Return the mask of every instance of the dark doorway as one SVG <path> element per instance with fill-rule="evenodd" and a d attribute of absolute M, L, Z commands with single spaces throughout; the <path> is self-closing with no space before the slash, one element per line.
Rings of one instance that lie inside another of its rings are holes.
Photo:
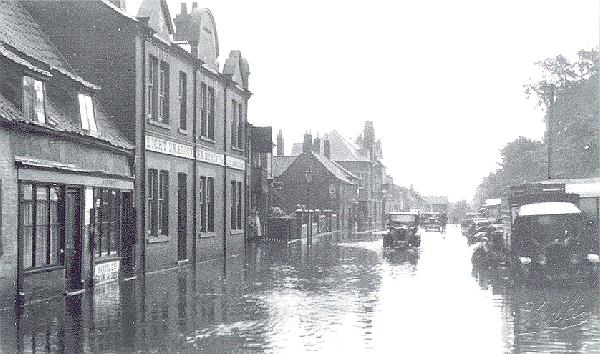
<path fill-rule="evenodd" d="M 179 173 L 178 176 L 178 261 L 187 260 L 187 175 L 183 173 Z"/>
<path fill-rule="evenodd" d="M 122 273 L 123 277 L 128 278 L 134 276 L 135 253 L 134 249 L 135 243 L 135 213 L 133 205 L 133 196 L 132 192 L 124 192 L 121 194 L 122 198 L 122 202 L 121 206 L 122 210 L 121 244 L 122 256 Z"/>
<path fill-rule="evenodd" d="M 67 292 L 76 292 L 82 289 L 82 238 L 81 215 L 81 194 L 80 190 L 73 188 L 67 188 L 65 195 L 65 260 L 66 272 Z"/>

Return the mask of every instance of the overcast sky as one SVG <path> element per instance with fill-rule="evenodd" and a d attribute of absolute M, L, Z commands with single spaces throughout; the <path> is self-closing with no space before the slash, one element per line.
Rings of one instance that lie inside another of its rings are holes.
<path fill-rule="evenodd" d="M 231 49 L 240 49 L 250 63 L 250 86 L 253 96 L 249 104 L 249 121 L 256 125 L 272 125 L 275 131 L 283 129 L 287 154 L 291 151 L 291 143 L 301 142 L 303 132 L 324 133 L 336 128 L 345 137 L 354 137 L 361 132 L 365 120 L 372 120 L 383 145 L 384 163 L 397 185 L 413 186 L 424 195 L 448 195 L 451 200 L 470 199 L 483 176 L 496 169 L 500 147 L 520 135 L 538 139 L 543 135 L 543 113 L 532 100 L 526 100 L 523 85 L 540 73 L 533 62 L 561 54 L 572 56 L 579 50 L 597 48 L 599 23 L 598 0 L 468 0 L 356 1 L 206 0 L 197 2 L 214 13 L 220 44 L 220 60 L 221 66 Z M 180 1 L 169 0 L 172 16 L 180 12 Z"/>

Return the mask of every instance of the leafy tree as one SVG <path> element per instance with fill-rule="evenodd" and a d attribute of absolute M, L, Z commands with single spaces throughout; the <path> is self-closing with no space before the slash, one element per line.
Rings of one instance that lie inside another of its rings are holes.
<path fill-rule="evenodd" d="M 550 128 L 545 132 L 544 143 L 551 153 L 551 178 L 584 178 L 598 175 L 598 118 L 599 114 L 598 105 L 598 54 L 597 50 L 587 51 L 578 52 L 577 60 L 571 62 L 562 55 L 536 63 L 542 68 L 545 75 L 543 80 L 526 85 L 526 93 L 537 96 L 539 105 L 546 109 L 545 120 Z"/>

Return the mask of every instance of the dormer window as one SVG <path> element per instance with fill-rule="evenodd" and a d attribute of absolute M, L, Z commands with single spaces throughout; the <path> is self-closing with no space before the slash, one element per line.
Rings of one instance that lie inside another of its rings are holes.
<path fill-rule="evenodd" d="M 24 118 L 36 121 L 40 123 L 45 123 L 45 113 L 44 90 L 44 83 L 29 76 L 23 76 L 23 98 L 22 105 Z"/>
<path fill-rule="evenodd" d="M 88 131 L 95 132 L 97 131 L 97 128 L 95 120 L 93 101 L 91 96 L 87 94 L 80 93 L 78 96 L 80 110 L 81 122 L 81 128 Z"/>

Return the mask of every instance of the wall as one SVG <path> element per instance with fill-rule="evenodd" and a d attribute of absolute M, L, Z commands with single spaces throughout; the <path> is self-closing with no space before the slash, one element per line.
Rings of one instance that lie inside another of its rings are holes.
<path fill-rule="evenodd" d="M 0 308 L 11 306 L 14 302 L 16 290 L 15 284 L 17 269 L 17 244 L 16 240 L 17 230 L 17 211 L 15 207 L 17 204 L 17 178 L 13 160 L 13 154 L 11 146 L 11 131 L 0 125 L 0 178 L 1 182 L 0 195 L 0 207 L 1 211 L 0 218 Z"/>

